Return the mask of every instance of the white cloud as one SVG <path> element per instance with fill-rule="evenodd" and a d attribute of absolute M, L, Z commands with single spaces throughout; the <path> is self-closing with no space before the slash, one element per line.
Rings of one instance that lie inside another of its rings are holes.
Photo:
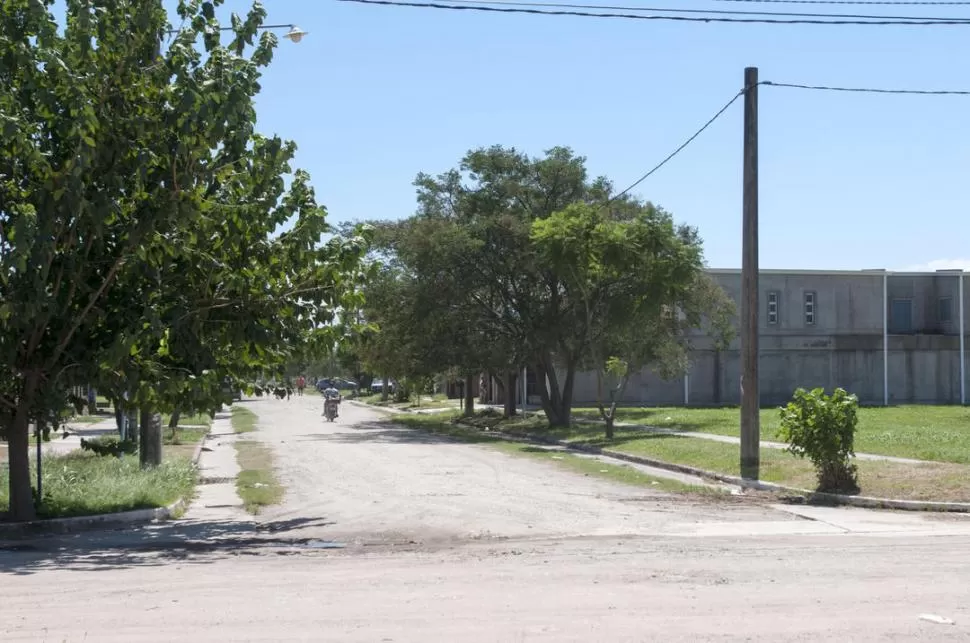
<path fill-rule="evenodd" d="M 970 271 L 970 259 L 936 259 L 923 264 L 912 265 L 896 269 L 898 272 L 934 272 L 940 270 L 963 270 Z"/>

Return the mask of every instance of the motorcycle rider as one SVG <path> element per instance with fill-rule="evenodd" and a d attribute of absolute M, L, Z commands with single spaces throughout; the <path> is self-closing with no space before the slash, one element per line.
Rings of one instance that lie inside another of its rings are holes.
<path fill-rule="evenodd" d="M 323 415 L 326 415 L 326 405 L 332 401 L 337 404 L 335 417 L 339 417 L 339 405 L 342 399 L 340 392 L 331 384 L 322 391 L 325 402 Z"/>

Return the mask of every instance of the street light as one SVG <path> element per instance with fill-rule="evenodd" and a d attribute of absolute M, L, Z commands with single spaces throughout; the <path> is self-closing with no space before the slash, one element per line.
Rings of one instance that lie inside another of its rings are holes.
<path fill-rule="evenodd" d="M 290 25 L 290 29 L 283 37 L 288 39 L 295 43 L 299 43 L 306 34 L 307 36 L 309 32 L 305 32 L 295 25 Z"/>
<path fill-rule="evenodd" d="M 281 24 L 277 25 L 266 25 L 257 27 L 258 30 L 290 29 L 283 37 L 290 40 L 294 43 L 299 43 L 303 37 L 309 34 L 309 32 L 304 31 L 294 24 Z M 219 27 L 219 31 L 232 31 L 234 27 Z M 180 30 L 168 30 L 166 34 L 170 35 L 177 34 Z"/>

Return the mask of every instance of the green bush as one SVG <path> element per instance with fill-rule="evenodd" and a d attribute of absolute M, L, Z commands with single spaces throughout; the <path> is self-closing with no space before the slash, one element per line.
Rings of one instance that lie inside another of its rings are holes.
<path fill-rule="evenodd" d="M 124 454 L 134 454 L 139 450 L 136 442 L 132 440 L 121 440 L 118 436 L 104 435 L 89 440 L 81 438 L 81 449 L 92 452 L 100 456 L 111 456 L 118 457 Z"/>
<path fill-rule="evenodd" d="M 808 457 L 815 467 L 818 479 L 818 492 L 855 493 L 859 491 L 856 466 L 850 461 L 854 455 L 854 438 L 857 421 L 858 400 L 856 396 L 847 393 L 844 389 L 837 388 L 830 397 L 820 387 L 809 392 L 799 387 L 794 393 L 792 400 L 780 410 L 781 424 L 778 436 L 788 443 L 787 451 L 798 457 Z"/>

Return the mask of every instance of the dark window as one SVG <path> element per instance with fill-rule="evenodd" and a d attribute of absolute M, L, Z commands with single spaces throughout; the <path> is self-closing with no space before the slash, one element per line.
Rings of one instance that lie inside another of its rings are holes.
<path fill-rule="evenodd" d="M 806 325 L 814 325 L 816 322 L 816 292 L 804 292 L 804 317 Z"/>
<path fill-rule="evenodd" d="M 767 296 L 767 323 L 770 325 L 776 325 L 779 320 L 779 293 L 776 291 L 770 291 Z"/>
<path fill-rule="evenodd" d="M 897 334 L 907 334 L 912 332 L 912 299 L 894 299 L 892 303 L 890 321 L 890 331 Z"/>
<path fill-rule="evenodd" d="M 939 299 L 939 323 L 951 323 L 953 315 L 953 302 L 951 297 L 945 297 Z"/>

